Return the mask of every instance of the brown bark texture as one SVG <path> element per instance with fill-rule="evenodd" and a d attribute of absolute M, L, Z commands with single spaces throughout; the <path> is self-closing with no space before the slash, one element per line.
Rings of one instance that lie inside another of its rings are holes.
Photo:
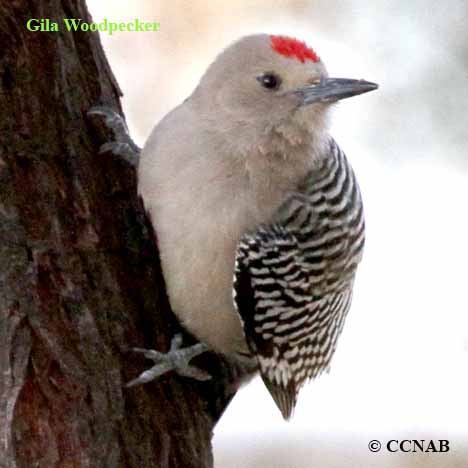
<path fill-rule="evenodd" d="M 63 25 L 63 17 L 91 20 L 84 0 L 0 0 L 0 468 L 151 467 L 203 468 L 213 466 L 211 440 L 213 427 L 236 390 L 237 372 L 213 353 L 202 356 L 196 362 L 214 376 L 210 382 L 198 382 L 171 374 L 149 384 L 128 389 L 124 385 L 151 364 L 128 350 L 135 346 L 167 350 L 173 333 L 181 331 L 168 306 L 154 236 L 136 193 L 135 169 L 114 155 L 98 155 L 98 147 L 110 136 L 102 123 L 91 124 L 85 113 L 94 105 L 106 105 L 120 110 L 120 90 L 108 65 L 97 33 L 89 32 L 31 32 L 25 27 L 28 18 L 48 18 Z"/>

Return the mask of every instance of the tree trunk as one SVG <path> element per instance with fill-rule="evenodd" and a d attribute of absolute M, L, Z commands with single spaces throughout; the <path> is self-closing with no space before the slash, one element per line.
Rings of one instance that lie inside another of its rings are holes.
<path fill-rule="evenodd" d="M 0 373 L 0 468 L 113 467 L 203 468 L 213 466 L 211 447 L 212 429 L 235 392 L 236 371 L 216 355 L 201 356 L 197 362 L 214 376 L 211 381 L 202 383 L 169 374 L 147 385 L 126 389 L 124 385 L 150 364 L 127 350 L 134 346 L 167 350 L 173 333 L 181 331 L 168 306 L 153 233 L 136 194 L 135 170 L 113 155 L 99 156 L 96 151 L 108 136 L 105 127 L 91 127 L 85 115 L 91 106 L 101 104 L 120 110 L 120 91 L 104 55 L 97 32 L 66 32 L 62 18 L 79 18 L 91 22 L 84 0 L 0 0 Z M 60 32 L 30 32 L 25 25 L 29 18 L 46 18 L 59 23 Z"/>

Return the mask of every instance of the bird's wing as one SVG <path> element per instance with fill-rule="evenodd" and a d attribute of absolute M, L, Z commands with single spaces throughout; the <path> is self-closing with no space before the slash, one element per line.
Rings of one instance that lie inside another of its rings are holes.
<path fill-rule="evenodd" d="M 298 195 L 291 198 L 280 211 L 283 222 L 260 227 L 257 231 L 243 236 L 238 246 L 234 279 L 234 301 L 242 321 L 247 342 L 250 350 L 257 360 L 262 378 L 286 420 L 291 416 L 299 389 L 307 379 L 315 377 L 328 367 L 351 300 L 351 289 L 325 291 L 321 282 L 315 282 L 314 259 L 307 256 L 303 244 L 308 241 L 300 227 L 307 226 L 309 232 L 318 232 L 324 228 L 322 219 L 316 217 L 307 197 Z M 323 270 L 323 262 L 319 260 L 318 266 Z"/>

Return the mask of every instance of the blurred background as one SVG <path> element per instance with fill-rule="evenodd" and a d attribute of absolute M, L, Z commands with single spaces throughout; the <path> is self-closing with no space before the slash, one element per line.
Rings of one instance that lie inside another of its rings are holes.
<path fill-rule="evenodd" d="M 124 93 L 123 105 L 132 134 L 138 144 L 143 145 L 153 126 L 169 111 L 191 93 L 208 64 L 222 48 L 238 37 L 257 31 L 295 36 L 311 45 L 326 63 L 331 76 L 367 79 L 379 83 L 379 91 L 342 102 L 336 109 L 331 132 L 348 155 L 360 181 L 366 208 L 367 238 L 365 257 L 358 276 L 353 304 L 329 374 L 303 388 L 293 421 L 285 424 L 263 384 L 258 379 L 240 391 L 214 431 L 215 468 L 304 468 L 319 467 L 468 468 L 468 167 L 468 0 L 381 0 L 373 3 L 366 0 L 254 0 L 248 1 L 170 0 L 87 0 L 94 20 L 125 21 L 136 19 L 160 22 L 160 32 L 103 34 L 101 38 L 115 74 Z M 390 439 L 449 439 L 450 453 L 370 453 L 367 443 L 374 438 L 385 444 Z"/>

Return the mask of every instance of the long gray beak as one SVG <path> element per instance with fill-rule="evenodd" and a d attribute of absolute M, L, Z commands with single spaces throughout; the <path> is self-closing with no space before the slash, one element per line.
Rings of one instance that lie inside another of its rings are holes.
<path fill-rule="evenodd" d="M 363 80 L 358 80 L 343 78 L 322 78 L 319 83 L 297 89 L 295 92 L 300 97 L 302 101 L 301 105 L 308 105 L 313 103 L 322 102 L 324 103 L 333 102 L 350 97 L 368 92 L 378 88 L 377 84 Z"/>

